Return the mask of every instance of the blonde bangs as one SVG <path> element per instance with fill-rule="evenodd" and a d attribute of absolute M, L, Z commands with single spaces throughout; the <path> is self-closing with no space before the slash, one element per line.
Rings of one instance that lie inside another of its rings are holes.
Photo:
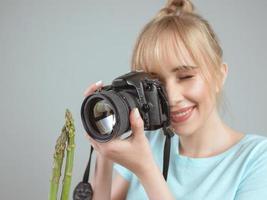
<path fill-rule="evenodd" d="M 140 35 L 143 36 L 137 42 L 133 57 L 132 64 L 132 69 L 136 70 L 153 71 L 152 69 L 156 67 L 163 67 L 171 61 L 174 66 L 178 60 L 182 68 L 183 65 L 189 65 L 188 61 L 185 58 L 189 56 L 192 57 L 192 51 L 191 47 L 187 47 L 187 46 L 182 39 L 187 35 L 182 35 L 177 30 L 177 26 L 172 17 L 166 21 L 161 21 L 161 23 L 154 24 L 152 28 L 148 29 Z M 181 29 L 184 27 L 180 27 Z"/>

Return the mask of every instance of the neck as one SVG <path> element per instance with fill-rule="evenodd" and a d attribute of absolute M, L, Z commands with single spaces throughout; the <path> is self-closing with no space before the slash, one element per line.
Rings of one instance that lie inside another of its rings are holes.
<path fill-rule="evenodd" d="M 199 129 L 195 132 L 187 136 L 180 136 L 179 139 L 180 142 L 179 149 L 180 154 L 190 157 L 208 157 L 216 155 L 225 151 L 233 145 L 243 137 L 243 134 L 235 132 L 235 131 L 225 125 L 220 118 L 216 110 L 214 110 L 205 124 Z"/>

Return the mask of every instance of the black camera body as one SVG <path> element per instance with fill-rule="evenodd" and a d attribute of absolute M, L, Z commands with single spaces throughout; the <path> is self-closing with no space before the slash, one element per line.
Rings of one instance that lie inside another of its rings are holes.
<path fill-rule="evenodd" d="M 167 101 L 165 89 L 159 80 L 152 78 L 148 73 L 142 72 L 132 71 L 113 80 L 112 84 L 104 87 L 84 99 L 81 109 L 81 116 L 84 127 L 88 134 L 94 139 L 101 142 L 106 142 L 115 137 L 117 137 L 130 130 L 130 125 L 129 114 L 132 109 L 137 107 L 144 122 L 144 130 L 154 130 L 165 126 L 169 126 L 170 120 L 169 106 Z"/>

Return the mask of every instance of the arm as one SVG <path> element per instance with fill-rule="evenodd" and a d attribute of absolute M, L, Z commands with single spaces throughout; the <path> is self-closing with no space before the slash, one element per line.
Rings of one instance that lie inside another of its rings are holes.
<path fill-rule="evenodd" d="M 100 199 L 105 200 L 109 200 L 110 198 L 111 192 L 112 176 L 113 162 L 105 158 L 100 155 L 97 155 L 95 169 L 95 171 L 92 183 L 93 191 L 93 200 L 97 200 Z"/>
<path fill-rule="evenodd" d="M 126 199 L 127 192 L 129 187 L 129 182 L 122 177 L 122 176 L 117 173 L 116 174 L 116 175 L 113 180 L 112 183 L 111 200 L 122 200 Z"/>
<path fill-rule="evenodd" d="M 151 167 L 136 175 L 138 176 L 141 183 L 145 189 L 146 192 L 149 198 L 149 199 L 154 200 L 163 200 L 161 199 L 170 200 L 174 200 L 174 198 L 170 192 L 168 188 L 168 186 L 164 178 L 159 169 L 156 165 L 151 165 Z"/>
<path fill-rule="evenodd" d="M 94 192 L 93 196 L 93 200 L 104 199 L 102 200 L 107 200 L 111 199 L 114 200 L 118 200 L 125 199 L 129 185 L 129 182 L 123 178 L 123 177 L 116 173 L 116 176 L 112 179 L 113 166 L 113 162 L 105 158 L 98 154 L 97 157 L 96 162 L 95 171 L 92 183 L 93 190 Z"/>
<path fill-rule="evenodd" d="M 105 158 L 100 155 L 97 156 L 95 171 L 92 184 L 93 189 L 94 193 L 93 196 L 93 200 L 99 200 L 97 199 L 106 200 L 121 200 L 125 199 L 129 185 L 128 181 L 118 174 L 112 179 L 113 166 L 113 162 Z"/>

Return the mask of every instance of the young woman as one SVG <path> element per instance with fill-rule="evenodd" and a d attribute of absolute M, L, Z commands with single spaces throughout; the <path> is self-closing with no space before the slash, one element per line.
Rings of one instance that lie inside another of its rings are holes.
<path fill-rule="evenodd" d="M 239 132 L 226 125 L 219 116 L 218 111 L 220 104 L 222 90 L 228 71 L 227 65 L 222 61 L 222 51 L 215 34 L 207 21 L 194 12 L 193 4 L 187 0 L 170 0 L 162 10 L 145 26 L 138 39 L 134 51 L 132 61 L 132 70 L 144 70 L 159 79 L 164 85 L 166 89 L 171 113 L 171 126 L 176 134 L 171 141 L 170 162 L 167 183 L 162 177 L 162 160 L 165 137 L 161 130 L 153 131 L 144 133 L 142 120 L 137 109 L 133 110 L 130 115 L 132 137 L 125 140 L 116 140 L 106 143 L 98 143 L 90 138 L 88 138 L 98 153 L 94 182 L 94 199 L 154 199 L 164 200 L 175 199 L 185 199 L 192 200 L 196 199 L 215 200 L 223 199 L 232 200 L 267 199 L 267 141 L 265 137 Z M 104 85 L 100 82 L 90 86 L 84 94 L 88 95 Z M 116 178 L 112 179 L 112 170 L 113 162 L 118 163 L 114 166 L 117 172 Z"/>

